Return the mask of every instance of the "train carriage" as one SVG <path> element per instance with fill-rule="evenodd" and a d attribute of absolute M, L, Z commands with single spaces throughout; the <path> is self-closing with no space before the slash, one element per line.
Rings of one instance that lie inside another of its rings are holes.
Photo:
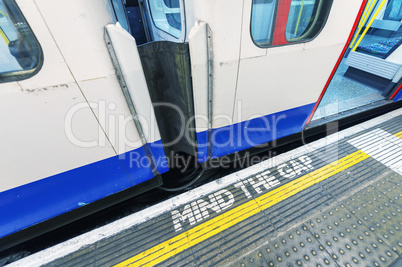
<path fill-rule="evenodd" d="M 163 185 L 165 176 L 177 168 L 170 160 L 179 154 L 195 164 L 189 168 L 200 174 L 209 167 L 208 162 L 259 147 L 271 147 L 273 141 L 299 136 L 303 131 L 324 125 L 332 121 L 376 108 L 400 106 L 402 69 L 401 39 L 402 1 L 398 0 L 205 0 L 201 1 L 191 0 L 0 0 L 0 80 L 1 132 L 0 229 L 1 247 L 5 248 L 132 196 Z"/>

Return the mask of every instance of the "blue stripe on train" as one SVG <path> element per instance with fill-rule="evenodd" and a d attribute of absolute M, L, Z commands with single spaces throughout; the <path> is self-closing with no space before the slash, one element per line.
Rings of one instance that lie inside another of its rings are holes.
<path fill-rule="evenodd" d="M 212 158 L 216 158 L 237 152 L 281 138 L 294 134 L 303 130 L 307 120 L 314 107 L 314 103 L 303 106 L 287 110 L 231 125 L 212 130 L 211 136 L 212 144 Z M 207 150 L 208 152 L 208 131 L 197 133 L 198 162 L 205 162 L 208 158 Z"/>
<path fill-rule="evenodd" d="M 400 90 L 394 98 L 394 102 L 402 100 L 402 90 Z"/>
<path fill-rule="evenodd" d="M 150 167 L 146 160 L 139 160 L 139 164 L 136 163 L 129 165 L 131 156 L 146 158 L 144 148 L 142 147 L 132 151 L 71 170 L 12 189 L 0 193 L 0 238 L 33 225 L 75 209 L 146 181 L 154 177 Z M 161 141 L 150 144 L 152 152 L 157 161 L 159 174 L 168 171 L 168 166 Z M 126 158 L 121 160 L 118 158 Z"/>

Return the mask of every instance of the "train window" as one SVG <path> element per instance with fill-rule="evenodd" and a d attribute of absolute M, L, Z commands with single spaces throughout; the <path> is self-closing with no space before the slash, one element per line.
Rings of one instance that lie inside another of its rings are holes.
<path fill-rule="evenodd" d="M 181 24 L 181 15 L 180 4 L 179 0 L 149 0 L 150 12 L 154 23 L 156 27 L 163 31 L 168 33 L 176 38 L 180 38 L 181 34 L 182 25 Z"/>
<path fill-rule="evenodd" d="M 266 47 L 289 44 L 313 39 L 322 29 L 328 16 L 330 8 L 332 5 L 332 0 L 253 0 L 251 28 L 251 34 L 254 41 L 259 47 Z"/>
<path fill-rule="evenodd" d="M 251 29 L 251 33 L 254 40 L 258 45 L 262 46 L 266 46 L 271 44 L 273 23 L 273 20 L 275 16 L 275 12 L 276 0 L 253 0 L 252 16 Z"/>
<path fill-rule="evenodd" d="M 39 70 L 42 63 L 42 52 L 38 43 L 26 21 L 14 0 L 0 0 L 0 82 L 5 82 L 19 80 L 27 78 L 35 74 Z"/>

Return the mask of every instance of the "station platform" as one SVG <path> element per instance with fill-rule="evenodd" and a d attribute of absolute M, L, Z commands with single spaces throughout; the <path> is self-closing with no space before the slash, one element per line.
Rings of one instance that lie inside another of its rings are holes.
<path fill-rule="evenodd" d="M 235 266 L 402 266 L 401 254 L 402 248 L 402 108 L 283 154 L 185 193 L 154 206 L 15 262 L 9 266 Z"/>

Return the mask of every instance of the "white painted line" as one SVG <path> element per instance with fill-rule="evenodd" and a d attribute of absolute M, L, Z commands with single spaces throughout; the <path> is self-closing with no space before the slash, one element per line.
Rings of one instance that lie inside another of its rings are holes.
<path fill-rule="evenodd" d="M 376 129 L 372 131 L 348 141 L 353 146 L 369 155 L 373 158 L 386 166 L 392 170 L 402 175 L 402 139 L 399 138 L 381 129 Z M 381 140 L 377 140 L 380 135 Z M 366 142 L 362 142 L 363 139 Z"/>
<path fill-rule="evenodd" d="M 24 258 L 9 265 L 10 266 L 39 266 L 51 262 L 92 244 L 98 241 L 115 235 L 129 228 L 147 221 L 164 213 L 169 212 L 184 204 L 188 203 L 238 182 L 258 173 L 262 172 L 269 168 L 277 166 L 285 162 L 308 153 L 335 143 L 343 139 L 369 128 L 374 127 L 391 119 L 402 114 L 402 109 L 399 109 L 363 123 L 333 134 L 321 139 L 270 159 L 261 163 L 219 179 L 148 208 L 86 233 L 29 256 Z"/>

